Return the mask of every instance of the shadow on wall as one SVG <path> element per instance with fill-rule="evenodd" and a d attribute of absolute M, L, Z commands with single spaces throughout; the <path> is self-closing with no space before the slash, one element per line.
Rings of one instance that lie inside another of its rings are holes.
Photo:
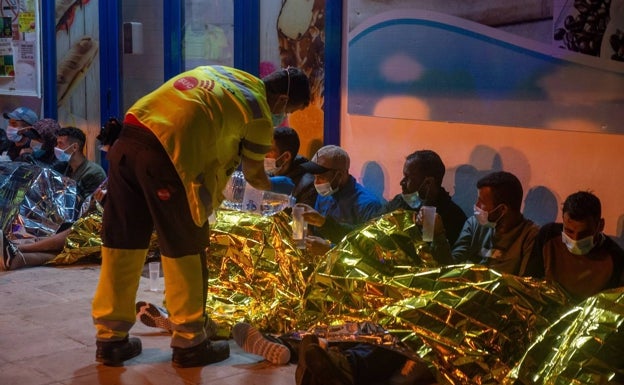
<path fill-rule="evenodd" d="M 624 214 L 621 214 L 617 222 L 616 235 L 612 237 L 620 246 L 620 247 L 624 248 Z"/>
<path fill-rule="evenodd" d="M 373 193 L 380 201 L 385 203 L 386 199 L 383 197 L 385 185 L 385 179 L 384 172 L 380 164 L 374 161 L 369 161 L 364 164 L 362 170 L 360 179 L 363 186 Z"/>
<path fill-rule="evenodd" d="M 472 152 L 469 159 L 469 164 L 460 165 L 454 170 L 455 177 L 453 201 L 461 207 L 465 214 L 469 217 L 473 215 L 473 207 L 477 200 L 477 190 L 476 186 L 479 179 L 491 173 L 504 170 L 513 173 L 522 183 L 525 196 L 523 215 L 539 225 L 556 221 L 558 210 L 558 201 L 554 193 L 545 186 L 536 186 L 529 189 L 528 185 L 531 175 L 530 167 L 526 158 L 523 153 L 510 147 L 505 147 L 499 152 L 490 147 L 484 146 L 477 146 Z"/>
<path fill-rule="evenodd" d="M 469 158 L 469 163 L 458 166 L 455 170 L 454 194 L 452 199 L 464 212 L 468 217 L 472 216 L 474 212 L 473 207 L 476 203 L 477 199 L 477 181 L 486 175 L 492 172 L 502 170 L 502 161 L 500 155 L 491 147 L 481 145 L 475 147 Z"/>
<path fill-rule="evenodd" d="M 557 221 L 558 209 L 558 202 L 557 198 L 553 192 L 544 186 L 537 186 L 532 188 L 527 192 L 525 200 L 523 215 L 530 219 L 538 225 L 541 226 L 545 224 Z"/>

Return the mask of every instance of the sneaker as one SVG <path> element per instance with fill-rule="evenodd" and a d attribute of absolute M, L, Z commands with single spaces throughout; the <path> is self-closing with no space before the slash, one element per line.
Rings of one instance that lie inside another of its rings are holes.
<path fill-rule="evenodd" d="M 198 345 L 188 348 L 182 348 L 174 347 L 173 350 L 172 361 L 174 366 L 182 368 L 197 367 L 204 366 L 222 361 L 228 358 L 230 354 L 229 343 L 226 341 L 211 341 L 207 339 Z"/>
<path fill-rule="evenodd" d="M 0 271 L 6 271 L 10 270 L 11 262 L 17 257 L 21 257 L 23 258 L 22 254 L 14 244 L 6 237 L 2 231 L 0 231 Z"/>
<path fill-rule="evenodd" d="M 264 357 L 268 361 L 277 365 L 286 365 L 290 360 L 290 350 L 284 344 L 272 341 L 265 336 L 256 328 L 247 323 L 236 323 L 232 329 L 232 336 L 235 341 L 244 351 Z"/>
<path fill-rule="evenodd" d="M 313 383 L 317 384 L 332 385 L 354 385 L 352 369 L 345 356 L 337 350 L 326 350 L 317 344 L 312 343 L 307 346 L 303 352 L 303 359 L 307 367 L 307 371 L 311 374 Z"/>
<path fill-rule="evenodd" d="M 147 326 L 156 328 L 160 328 L 172 334 L 173 328 L 167 310 L 154 304 L 143 301 L 138 301 L 135 306 L 136 312 L 136 318 L 142 323 Z M 217 325 L 211 318 L 207 317 L 205 325 L 206 332 L 209 339 L 214 339 L 218 338 L 217 333 Z"/>
<path fill-rule="evenodd" d="M 140 339 L 135 337 L 131 337 L 120 341 L 96 341 L 96 361 L 108 366 L 113 366 L 115 367 L 122 366 L 124 361 L 128 360 L 140 354 L 142 350 L 142 345 Z"/>
<path fill-rule="evenodd" d="M 305 364 L 304 353 L 309 345 L 314 344 L 318 345 L 319 341 L 318 337 L 313 334 L 309 334 L 304 336 L 300 343 L 299 347 L 298 356 L 298 360 L 295 375 L 296 385 L 313 385 L 312 378 L 312 374 L 308 371 L 306 363 Z"/>
<path fill-rule="evenodd" d="M 135 306 L 136 312 L 136 317 L 145 325 L 150 327 L 159 328 L 163 329 L 170 333 L 172 332 L 172 326 L 170 321 L 168 317 L 168 312 L 163 308 L 157 306 L 151 303 L 149 303 L 142 301 L 138 301 Z"/>

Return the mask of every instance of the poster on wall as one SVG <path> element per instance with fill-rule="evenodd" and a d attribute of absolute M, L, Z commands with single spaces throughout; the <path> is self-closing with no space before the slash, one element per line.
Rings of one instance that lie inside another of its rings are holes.
<path fill-rule="evenodd" d="M 234 38 L 234 3 L 230 0 L 185 0 L 184 10 L 185 14 L 185 22 L 182 35 L 182 50 L 184 57 L 184 69 L 189 70 L 201 65 L 218 65 L 233 66 Z"/>
<path fill-rule="evenodd" d="M 553 37 L 553 9 L 549 6 L 547 14 L 537 1 L 522 0 L 523 7 L 510 8 L 508 2 L 483 1 L 480 7 L 470 8 L 458 0 L 437 4 L 438 10 L 424 9 L 418 6 L 421 2 L 396 1 L 376 2 L 378 13 L 363 17 L 354 9 L 350 9 L 350 28 L 348 48 L 348 112 L 352 114 L 405 119 L 458 122 L 476 124 L 624 134 L 621 123 L 624 119 L 624 62 L 618 60 L 612 51 L 598 56 L 562 48 Z M 611 20 L 621 11 L 614 7 L 619 1 L 612 1 L 610 10 Z M 515 17 L 515 31 L 504 27 L 511 17 Z M 365 7 L 371 1 L 359 0 L 352 5 Z M 396 10 L 398 3 L 409 8 Z M 498 12 L 507 6 L 510 12 Z M 624 20 L 624 13 L 616 19 Z M 612 30 L 608 25 L 603 31 Z M 517 27 L 524 22 L 525 28 Z"/>
<path fill-rule="evenodd" d="M 0 95 L 34 96 L 40 97 L 39 55 L 38 22 L 37 16 L 39 11 L 38 2 L 31 0 L 0 0 Z"/>

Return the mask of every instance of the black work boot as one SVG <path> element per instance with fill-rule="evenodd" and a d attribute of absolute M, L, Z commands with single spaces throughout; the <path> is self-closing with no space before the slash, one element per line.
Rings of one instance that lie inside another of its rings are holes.
<path fill-rule="evenodd" d="M 305 352 L 308 346 L 312 344 L 318 344 L 319 340 L 317 336 L 313 334 L 308 334 L 303 337 L 299 346 L 298 359 L 295 375 L 296 385 L 313 385 L 312 378 L 312 374 L 308 370 L 305 360 Z"/>
<path fill-rule="evenodd" d="M 124 361 L 128 360 L 140 354 L 142 350 L 142 345 L 140 339 L 135 337 L 131 337 L 120 341 L 96 341 L 96 361 L 108 366 L 122 366 Z"/>
<path fill-rule="evenodd" d="M 215 341 L 205 340 L 205 341 L 195 346 L 188 348 L 182 348 L 174 347 L 173 350 L 172 361 L 174 366 L 182 368 L 205 366 L 214 363 L 222 361 L 228 358 L 230 353 L 229 345 L 228 341 Z"/>

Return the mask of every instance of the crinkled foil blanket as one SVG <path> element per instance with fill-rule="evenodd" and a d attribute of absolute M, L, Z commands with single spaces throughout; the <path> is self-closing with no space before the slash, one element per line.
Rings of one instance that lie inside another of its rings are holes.
<path fill-rule="evenodd" d="M 211 278 L 207 308 L 212 318 L 226 330 L 237 321 L 247 321 L 267 332 L 297 334 L 313 332 L 336 342 L 367 342 L 388 348 L 414 359 L 425 361 L 440 384 L 600 384 L 621 376 L 624 356 L 620 325 L 624 319 L 619 292 L 600 294 L 575 307 L 560 289 L 542 281 L 499 274 L 482 266 L 464 265 L 437 267 L 429 244 L 422 242 L 420 230 L 413 222 L 413 216 L 399 211 L 384 216 L 351 233 L 326 255 L 315 259 L 295 248 L 290 236 L 289 217 L 283 213 L 270 217 L 232 211 L 219 211 L 213 228 L 209 264 Z"/>
<path fill-rule="evenodd" d="M 246 321 L 268 332 L 296 335 L 313 332 L 334 341 L 359 341 L 379 345 L 426 363 L 440 384 L 591 384 L 624 383 L 624 339 L 621 328 L 624 320 L 623 289 L 599 294 L 579 304 L 571 304 L 561 290 L 544 282 L 500 274 L 482 267 L 470 265 L 437 267 L 430 245 L 421 241 L 421 233 L 412 216 L 399 211 L 386 215 L 353 232 L 324 256 L 313 257 L 296 248 L 291 238 L 290 217 L 284 212 L 268 217 L 236 211 L 220 210 L 212 227 L 209 261 L 210 280 L 207 309 L 225 336 L 235 322 Z M 3 228 L 13 223 L 25 196 L 56 197 L 72 194 L 55 174 L 34 167 L 0 162 L 2 221 Z M 90 211 L 74 224 L 65 249 L 52 263 L 67 264 L 98 254 L 100 244 L 101 207 L 93 204 Z M 66 198 L 57 205 L 59 210 L 67 206 Z M 43 207 L 39 203 L 27 207 Z"/>
<path fill-rule="evenodd" d="M 75 181 L 60 174 L 53 170 L 21 162 L 0 162 L 0 229 L 8 235 L 15 229 L 21 233 L 33 236 L 48 236 L 54 234 L 63 222 L 71 222 L 77 217 L 76 210 L 78 197 L 76 193 L 76 186 Z"/>

